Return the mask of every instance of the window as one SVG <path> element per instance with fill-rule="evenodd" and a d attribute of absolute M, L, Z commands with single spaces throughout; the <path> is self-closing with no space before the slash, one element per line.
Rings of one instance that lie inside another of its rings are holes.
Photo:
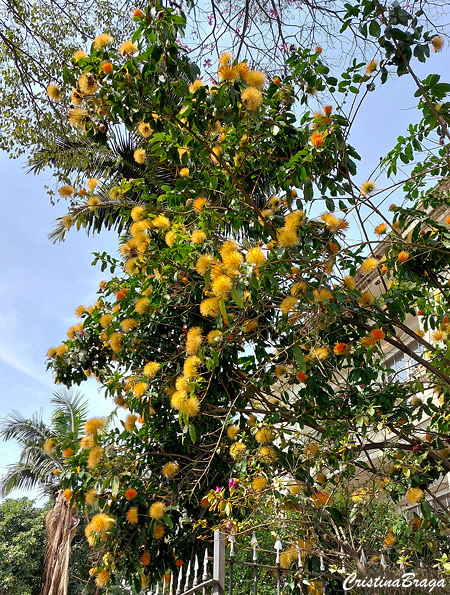
<path fill-rule="evenodd" d="M 385 361 L 386 368 L 392 370 L 388 376 L 388 381 L 391 383 L 397 382 L 401 383 L 412 379 L 420 374 L 420 364 L 412 357 L 408 354 L 402 352 L 398 352 Z M 424 350 L 422 345 L 415 341 L 408 345 L 409 349 L 418 355 L 422 355 Z"/>

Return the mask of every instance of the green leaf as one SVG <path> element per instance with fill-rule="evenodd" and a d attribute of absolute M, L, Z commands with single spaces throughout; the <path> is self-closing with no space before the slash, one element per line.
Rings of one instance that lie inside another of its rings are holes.
<path fill-rule="evenodd" d="M 171 516 L 167 514 L 164 514 L 163 518 L 164 522 L 167 526 L 167 527 L 172 528 L 173 526 L 173 522 Z"/>
<path fill-rule="evenodd" d="M 193 444 L 194 443 L 195 445 L 196 439 L 196 432 L 195 428 L 193 424 L 189 424 L 188 428 L 190 437 Z"/>
<path fill-rule="evenodd" d="M 120 485 L 119 477 L 118 476 L 114 476 L 112 481 L 111 490 L 111 494 L 114 499 L 118 494 L 119 489 Z"/>
<path fill-rule="evenodd" d="M 381 28 L 378 22 L 378 21 L 375 20 L 371 22 L 369 26 L 369 32 L 371 36 L 379 38 L 378 37 L 380 36 L 381 32 Z"/>
<path fill-rule="evenodd" d="M 294 345 L 293 349 L 293 353 L 296 361 L 300 370 L 304 372 L 306 371 L 306 362 L 304 358 L 303 354 L 299 346 L 298 345 Z"/>
<path fill-rule="evenodd" d="M 236 288 L 233 287 L 231 291 L 231 296 L 236 304 L 241 308 L 245 307 L 244 306 L 244 303 L 242 297 Z"/>
<path fill-rule="evenodd" d="M 228 318 L 226 310 L 225 303 L 223 298 L 220 298 L 219 304 L 219 308 L 223 318 L 226 322 L 228 319 Z"/>

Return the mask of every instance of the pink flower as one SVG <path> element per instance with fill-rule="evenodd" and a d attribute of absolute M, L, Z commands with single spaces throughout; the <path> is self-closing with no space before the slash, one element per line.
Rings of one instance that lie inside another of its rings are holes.
<path fill-rule="evenodd" d="M 235 478 L 231 478 L 229 481 L 229 488 L 230 488 L 234 487 L 237 483 L 237 479 Z"/>

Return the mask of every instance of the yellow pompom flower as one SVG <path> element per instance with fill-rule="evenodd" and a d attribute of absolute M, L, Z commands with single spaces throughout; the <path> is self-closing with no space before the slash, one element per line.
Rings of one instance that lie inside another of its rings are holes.
<path fill-rule="evenodd" d="M 376 187 L 375 182 L 368 180 L 370 181 L 367 181 L 362 185 L 360 190 L 363 195 L 364 196 L 368 196 L 372 193 L 373 193 Z"/>
<path fill-rule="evenodd" d="M 212 267 L 214 263 L 214 259 L 212 255 L 208 254 L 203 254 L 205 255 L 200 256 L 197 261 L 195 266 L 197 273 L 203 276 L 206 274 L 207 270 L 208 270 Z"/>
<path fill-rule="evenodd" d="M 97 575 L 95 581 L 97 586 L 102 587 L 103 587 L 109 582 L 110 578 L 110 574 L 107 569 L 102 569 Z"/>
<path fill-rule="evenodd" d="M 444 45 L 444 40 L 441 36 L 437 35 L 432 38 L 430 42 L 433 48 L 434 53 L 435 52 L 441 52 Z"/>
<path fill-rule="evenodd" d="M 86 435 L 91 436 L 96 436 L 99 430 L 102 430 L 106 425 L 106 419 L 102 417 L 96 417 L 90 419 L 86 422 L 84 427 Z"/>
<path fill-rule="evenodd" d="M 138 507 L 131 507 L 127 512 L 127 519 L 129 523 L 133 524 L 137 524 L 138 522 Z"/>
<path fill-rule="evenodd" d="M 186 353 L 189 355 L 196 355 L 201 347 L 203 341 L 202 328 L 197 326 L 192 328 L 188 330 L 186 337 Z"/>
<path fill-rule="evenodd" d="M 104 513 L 98 513 L 92 518 L 89 524 L 92 531 L 99 533 L 105 533 L 112 530 L 115 524 L 115 519 L 112 517 Z"/>
<path fill-rule="evenodd" d="M 189 379 L 198 376 L 198 367 L 200 364 L 200 359 L 195 355 L 191 355 L 186 359 L 184 363 L 183 370 L 184 377 Z"/>
<path fill-rule="evenodd" d="M 296 297 L 292 296 L 287 296 L 289 297 L 284 298 L 280 304 L 280 308 L 283 315 L 286 315 L 293 310 L 296 306 L 298 301 Z"/>
<path fill-rule="evenodd" d="M 255 87 L 255 88 L 259 89 L 263 88 L 266 82 L 266 76 L 263 72 L 255 70 L 249 70 L 242 73 L 242 77 L 247 84 L 251 87 Z"/>
<path fill-rule="evenodd" d="M 111 324 L 113 320 L 113 315 L 109 314 L 105 314 L 103 315 L 102 315 L 99 321 L 100 325 L 102 328 L 106 328 L 111 325 Z"/>
<path fill-rule="evenodd" d="M 194 94 L 194 93 L 205 85 L 205 83 L 200 79 L 196 79 L 194 82 L 189 85 L 189 89 L 190 93 Z"/>
<path fill-rule="evenodd" d="M 228 276 L 220 274 L 212 283 L 211 288 L 216 297 L 222 297 L 226 300 L 233 286 L 232 281 Z"/>
<path fill-rule="evenodd" d="M 60 357 L 66 353 L 68 349 L 68 347 L 66 344 L 62 344 L 56 348 L 56 356 L 59 357 Z"/>
<path fill-rule="evenodd" d="M 302 293 L 304 293 L 307 289 L 307 285 L 306 283 L 302 281 L 298 281 L 291 286 L 290 291 L 291 295 L 293 296 L 297 296 Z"/>
<path fill-rule="evenodd" d="M 378 267 L 379 261 L 375 258 L 371 257 L 367 259 L 361 264 L 361 268 L 362 272 L 366 274 L 372 271 Z"/>
<path fill-rule="evenodd" d="M 47 94 L 49 98 L 53 101 L 58 102 L 61 98 L 61 94 L 60 90 L 58 86 L 54 84 L 49 84 L 47 88 Z"/>
<path fill-rule="evenodd" d="M 150 303 L 149 299 L 147 298 L 141 298 L 137 300 L 137 301 L 134 308 L 135 312 L 142 315 L 143 314 L 148 310 Z"/>
<path fill-rule="evenodd" d="M 144 164 L 146 160 L 146 153 L 145 149 L 141 148 L 134 150 L 133 156 L 135 161 L 139 164 Z"/>
<path fill-rule="evenodd" d="M 234 459 L 239 459 L 243 456 L 245 452 L 247 447 L 246 446 L 242 441 L 240 441 L 233 443 L 230 447 L 230 456 Z"/>
<path fill-rule="evenodd" d="M 169 229 L 171 224 L 169 219 L 164 215 L 158 215 L 152 222 L 154 227 L 158 229 Z"/>
<path fill-rule="evenodd" d="M 59 192 L 60 196 L 65 197 L 71 196 L 74 192 L 74 190 L 73 186 L 69 185 L 65 185 L 58 190 L 58 194 Z"/>
<path fill-rule="evenodd" d="M 87 57 L 87 55 L 85 51 L 80 49 L 80 50 L 75 51 L 72 57 L 75 62 L 77 62 L 82 59 L 86 57 Z"/>
<path fill-rule="evenodd" d="M 139 205 L 134 207 L 133 208 L 130 213 L 131 218 L 134 222 L 138 222 L 142 220 L 145 216 L 146 210 L 144 206 Z"/>
<path fill-rule="evenodd" d="M 122 335 L 118 332 L 113 332 L 110 338 L 110 344 L 112 351 L 116 353 L 120 351 L 121 347 Z"/>
<path fill-rule="evenodd" d="M 198 197 L 194 202 L 193 206 L 195 210 L 199 212 L 202 211 L 205 206 L 207 202 L 205 198 L 201 197 Z"/>
<path fill-rule="evenodd" d="M 215 330 L 210 331 L 207 336 L 207 339 L 208 343 L 213 344 L 215 344 L 222 336 L 222 332 L 219 330 L 215 329 Z"/>
<path fill-rule="evenodd" d="M 331 300 L 333 299 L 333 295 L 331 291 L 329 289 L 325 288 L 321 288 L 320 290 L 315 289 L 313 292 L 314 300 L 317 301 L 323 302 L 326 300 Z"/>
<path fill-rule="evenodd" d="M 138 125 L 138 132 L 144 139 L 148 139 L 153 133 L 153 130 L 149 124 L 143 121 L 141 121 Z"/>
<path fill-rule="evenodd" d="M 85 495 L 85 501 L 89 506 L 93 506 L 95 503 L 97 499 L 97 490 L 95 489 L 90 489 Z"/>
<path fill-rule="evenodd" d="M 176 410 L 180 411 L 182 407 L 184 402 L 187 398 L 186 392 L 178 391 L 176 391 L 172 394 L 171 399 L 171 407 Z"/>
<path fill-rule="evenodd" d="M 258 266 L 266 262 L 266 258 L 264 254 L 260 247 L 256 246 L 257 247 L 250 248 L 247 253 L 245 258 L 247 263 Z"/>
<path fill-rule="evenodd" d="M 245 62 L 241 62 L 236 65 L 236 68 L 241 78 L 242 77 L 243 78 L 245 74 L 249 71 L 249 67 L 247 63 Z"/>
<path fill-rule="evenodd" d="M 286 227 L 284 227 L 277 230 L 277 240 L 279 245 L 283 247 L 291 247 L 295 245 L 299 241 L 299 237 L 294 229 L 290 229 Z"/>
<path fill-rule="evenodd" d="M 80 444 L 81 448 L 86 449 L 90 449 L 94 447 L 95 445 L 95 441 L 93 436 L 85 436 L 80 439 Z"/>
<path fill-rule="evenodd" d="M 223 65 L 219 66 L 218 73 L 219 80 L 223 82 L 234 81 L 238 80 L 241 77 L 236 67 L 231 65 Z"/>
<path fill-rule="evenodd" d="M 179 176 L 183 178 L 189 178 L 191 177 L 189 168 L 185 167 L 184 167 L 179 170 Z"/>
<path fill-rule="evenodd" d="M 99 87 L 98 83 L 91 73 L 82 73 L 78 80 L 77 85 L 80 91 L 85 95 L 93 95 L 97 91 Z"/>
<path fill-rule="evenodd" d="M 164 536 L 165 532 L 164 526 L 160 524 L 156 524 L 154 531 L 153 536 L 155 539 L 160 539 Z"/>
<path fill-rule="evenodd" d="M 44 451 L 48 454 L 51 454 L 52 451 L 54 446 L 55 446 L 56 442 L 53 438 L 50 438 L 46 440 L 43 447 Z"/>
<path fill-rule="evenodd" d="M 260 106 L 262 102 L 263 98 L 261 91 L 255 87 L 248 87 L 242 91 L 241 95 L 241 99 L 244 106 L 246 110 L 251 111 L 256 111 Z"/>
<path fill-rule="evenodd" d="M 303 210 L 298 210 L 287 214 L 285 217 L 285 228 L 287 229 L 296 231 L 302 224 L 305 220 L 306 216 Z"/>
<path fill-rule="evenodd" d="M 263 427 L 258 430 L 255 435 L 255 440 L 260 444 L 266 444 L 272 442 L 274 437 L 274 433 L 272 429 L 267 427 Z"/>
<path fill-rule="evenodd" d="M 235 425 L 232 425 L 227 428 L 227 435 L 229 439 L 234 441 L 236 438 L 236 437 L 240 430 L 239 426 Z"/>
<path fill-rule="evenodd" d="M 135 429 L 135 425 L 137 420 L 138 420 L 138 416 L 133 414 L 130 414 L 126 419 L 124 425 L 126 431 L 130 433 Z"/>
<path fill-rule="evenodd" d="M 225 66 L 229 64 L 232 58 L 232 54 L 229 52 L 224 52 L 220 55 L 219 60 L 219 65 L 221 66 Z"/>
<path fill-rule="evenodd" d="M 98 207 L 101 203 L 101 199 L 97 196 L 93 196 L 89 198 L 86 203 L 90 211 L 96 211 Z"/>
<path fill-rule="evenodd" d="M 220 311 L 219 302 L 221 297 L 211 297 L 207 298 L 200 303 L 200 312 L 202 316 L 211 317 L 215 318 L 219 315 Z"/>
<path fill-rule="evenodd" d="M 193 418 L 199 413 L 200 409 L 200 404 L 196 396 L 191 396 L 183 401 L 181 405 L 181 411 L 186 415 Z"/>
<path fill-rule="evenodd" d="M 103 449 L 99 446 L 94 446 L 90 451 L 88 456 L 87 465 L 88 468 L 91 469 L 95 467 L 100 463 L 101 457 L 103 453 Z"/>
<path fill-rule="evenodd" d="M 140 398 L 145 395 L 145 394 L 148 390 L 148 384 L 145 382 L 139 382 L 134 386 L 133 391 L 134 395 L 138 398 Z"/>
<path fill-rule="evenodd" d="M 121 329 L 122 327 L 123 332 L 127 333 L 134 329 L 138 326 L 138 322 L 137 320 L 132 318 L 129 318 L 124 320 L 120 323 Z"/>
<path fill-rule="evenodd" d="M 364 308 L 373 304 L 375 300 L 374 296 L 372 295 L 370 291 L 365 291 L 361 293 L 361 296 L 359 302 Z"/>
<path fill-rule="evenodd" d="M 64 228 L 67 230 L 71 228 L 74 222 L 74 218 L 71 214 L 67 214 L 61 218 L 61 222 Z"/>
<path fill-rule="evenodd" d="M 163 467 L 161 471 L 161 473 L 164 477 L 168 478 L 172 478 L 178 473 L 179 469 L 179 465 L 173 462 L 167 462 Z"/>
<path fill-rule="evenodd" d="M 424 495 L 424 491 L 419 488 L 411 488 L 406 494 L 405 498 L 407 503 L 410 504 L 414 504 L 419 502 L 423 499 Z"/>
<path fill-rule="evenodd" d="M 322 361 L 326 360 L 329 354 L 329 349 L 325 347 L 318 347 L 314 348 L 313 352 L 315 356 L 318 360 Z"/>
<path fill-rule="evenodd" d="M 264 490 L 267 485 L 268 482 L 266 477 L 262 476 L 258 476 L 253 479 L 252 484 L 252 488 L 256 491 L 260 491 Z"/>
<path fill-rule="evenodd" d="M 201 230 L 197 230 L 192 233 L 191 238 L 191 242 L 195 244 L 201 244 L 205 241 L 207 236 L 205 232 Z"/>
<path fill-rule="evenodd" d="M 343 282 L 346 287 L 351 290 L 354 290 L 356 287 L 356 281 L 354 277 L 352 276 L 346 276 L 345 278 L 344 276 Z"/>
<path fill-rule="evenodd" d="M 95 38 L 93 44 L 94 49 L 99 50 L 112 44 L 114 40 L 113 37 L 106 33 L 102 33 Z"/>
<path fill-rule="evenodd" d="M 119 51 L 122 55 L 126 56 L 130 56 L 138 52 L 138 46 L 130 40 L 125 40 L 119 47 Z"/>
<path fill-rule="evenodd" d="M 156 374 L 159 370 L 161 366 L 159 363 L 155 362 L 148 362 L 144 367 L 143 371 L 145 376 L 148 378 L 151 378 L 156 375 Z"/>
<path fill-rule="evenodd" d="M 161 501 L 157 501 L 152 504 L 149 511 L 150 517 L 155 520 L 159 520 L 163 519 L 166 509 L 166 505 Z"/>
<path fill-rule="evenodd" d="M 237 272 L 242 264 L 244 259 L 242 254 L 237 251 L 229 251 L 222 256 L 223 263 L 229 271 L 233 272 Z"/>
<path fill-rule="evenodd" d="M 258 456 L 258 457 L 261 461 L 266 463 L 270 463 L 276 460 L 276 452 L 274 448 L 270 446 L 262 446 L 259 451 Z"/>
<path fill-rule="evenodd" d="M 366 74 L 371 74 L 377 69 L 378 63 L 376 60 L 371 60 L 367 65 L 365 71 Z"/>
<path fill-rule="evenodd" d="M 375 227 L 374 232 L 377 235 L 382 235 L 385 233 L 386 233 L 387 228 L 386 224 L 382 223 Z"/>

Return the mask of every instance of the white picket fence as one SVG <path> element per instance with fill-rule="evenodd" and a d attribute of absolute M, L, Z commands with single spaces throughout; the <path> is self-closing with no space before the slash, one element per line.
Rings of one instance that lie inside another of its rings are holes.
<path fill-rule="evenodd" d="M 203 560 L 201 565 L 197 554 L 192 562 L 188 562 L 185 574 L 181 565 L 177 576 L 172 572 L 169 584 L 166 583 L 164 579 L 149 591 L 147 595 L 189 595 L 194 594 L 211 595 L 224 595 L 225 591 L 225 538 L 220 535 L 219 531 L 215 531 L 214 535 L 213 558 L 209 557 L 209 551 L 206 547 Z"/>
<path fill-rule="evenodd" d="M 177 575 L 172 573 L 168 584 L 163 580 L 147 591 L 147 595 L 225 595 L 225 584 L 226 564 L 228 564 L 228 583 L 227 594 L 234 595 L 234 571 L 235 565 L 251 567 L 253 571 L 253 595 L 258 595 L 258 581 L 259 573 L 263 570 L 272 572 L 276 581 L 276 594 L 281 595 L 282 579 L 282 572 L 295 572 L 285 569 L 281 569 L 280 562 L 280 554 L 283 547 L 280 540 L 276 539 L 274 547 L 276 552 L 275 559 L 275 565 L 258 564 L 258 542 L 254 533 L 250 542 L 252 552 L 252 562 L 236 561 L 235 556 L 235 538 L 233 533 L 227 537 L 222 534 L 217 530 L 214 534 L 213 557 L 209 556 L 208 548 L 205 549 L 202 564 L 197 556 L 188 563 L 185 573 L 181 565 Z M 326 581 L 324 577 L 325 567 L 323 557 L 320 554 L 320 573 L 322 585 L 322 594 L 326 595 Z M 302 557 L 302 551 L 298 547 L 298 555 L 297 570 L 303 568 Z M 226 544 L 227 540 L 230 546 L 228 559 L 226 559 Z M 362 555 L 364 561 L 364 553 Z"/>

